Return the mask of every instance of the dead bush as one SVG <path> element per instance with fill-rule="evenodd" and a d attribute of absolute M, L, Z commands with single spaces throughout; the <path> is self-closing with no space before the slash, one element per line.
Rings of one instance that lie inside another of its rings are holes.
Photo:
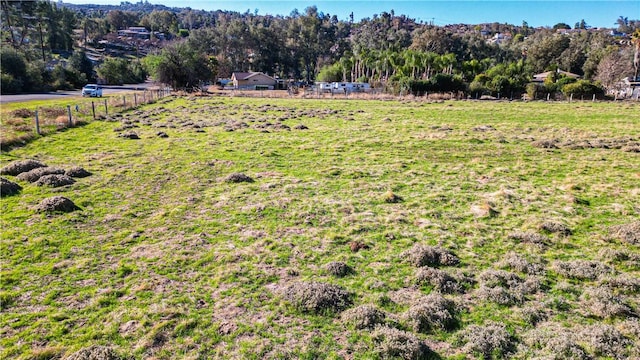
<path fill-rule="evenodd" d="M 463 291 L 462 287 L 455 278 L 444 271 L 439 269 L 428 267 L 422 267 L 417 271 L 416 278 L 416 283 L 419 285 L 431 285 L 436 291 L 449 294 Z"/>
<path fill-rule="evenodd" d="M 566 225 L 562 223 L 553 221 L 549 221 L 545 222 L 540 225 L 540 229 L 549 233 L 555 233 L 559 234 L 563 236 L 568 236 L 572 234 L 572 230 Z"/>
<path fill-rule="evenodd" d="M 565 277 L 583 280 L 594 280 L 602 276 L 608 275 L 612 275 L 612 269 L 606 265 L 600 262 L 587 260 L 573 260 L 569 261 L 557 261 L 552 264 L 553 270 Z"/>
<path fill-rule="evenodd" d="M 299 311 L 320 314 L 331 312 L 335 312 L 343 310 L 351 305 L 350 294 L 338 286 L 319 282 L 299 282 L 291 285 L 286 288 L 284 297 L 296 307 Z"/>
<path fill-rule="evenodd" d="M 421 244 L 415 244 L 412 248 L 404 252 L 400 255 L 402 259 L 405 259 L 415 266 L 417 267 L 428 266 L 434 267 L 441 266 L 454 266 L 459 264 L 459 259 L 450 251 L 440 247 L 434 246 L 429 246 Z"/>
<path fill-rule="evenodd" d="M 90 347 L 82 349 L 64 358 L 64 360 L 119 360 L 123 359 L 115 351 L 108 347 L 95 345 Z"/>
<path fill-rule="evenodd" d="M 585 349 L 577 343 L 578 338 L 576 332 L 572 329 L 562 328 L 558 326 L 551 326 L 533 329 L 524 335 L 524 341 L 529 347 L 541 349 L 544 354 L 549 356 L 549 359 L 558 360 L 566 359 L 587 360 L 591 358 Z"/>
<path fill-rule="evenodd" d="M 10 113 L 13 117 L 26 118 L 35 117 L 35 112 L 32 110 L 21 108 L 22 109 L 17 109 L 15 110 Z"/>
<path fill-rule="evenodd" d="M 372 339 L 375 345 L 375 351 L 381 359 L 396 359 L 398 358 L 408 360 L 425 360 L 431 357 L 431 350 L 419 339 L 414 335 L 408 332 L 385 326 L 378 326 L 372 333 Z"/>
<path fill-rule="evenodd" d="M 343 277 L 352 273 L 353 269 L 346 264 L 347 263 L 336 261 L 332 262 L 328 262 L 324 267 L 327 272 L 328 273 L 334 276 L 339 277 Z"/>
<path fill-rule="evenodd" d="M 581 337 L 585 340 L 589 348 L 593 349 L 596 356 L 607 357 L 618 359 L 627 359 L 627 347 L 633 343 L 630 340 L 623 336 L 621 332 L 611 325 L 599 324 L 586 327 L 581 333 Z"/>
<path fill-rule="evenodd" d="M 377 325 L 385 323 L 386 316 L 385 312 L 378 309 L 372 305 L 362 305 L 343 312 L 341 317 L 344 322 L 351 324 L 357 329 L 373 329 Z"/>
<path fill-rule="evenodd" d="M 65 171 L 65 175 L 75 178 L 82 178 L 87 177 L 92 175 L 92 173 L 79 166 L 75 166 Z"/>
<path fill-rule="evenodd" d="M 27 172 L 22 173 L 17 176 L 17 180 L 18 179 L 22 181 L 26 181 L 31 183 L 35 182 L 41 178 L 42 176 L 56 174 L 64 174 L 65 172 L 64 170 L 52 167 L 40 167 L 31 170 Z"/>
<path fill-rule="evenodd" d="M 610 289 L 603 287 L 590 287 L 580 297 L 584 309 L 588 310 L 593 315 L 602 318 L 624 317 L 632 314 L 632 309 L 627 305 L 622 297 L 613 294 Z"/>
<path fill-rule="evenodd" d="M 609 229 L 611 236 L 619 240 L 627 243 L 636 245 L 640 245 L 640 221 L 637 221 L 626 224 L 614 226 Z"/>
<path fill-rule="evenodd" d="M 250 183 L 254 182 L 254 179 L 242 173 L 232 173 L 225 178 L 225 182 L 230 183 L 239 183 L 246 182 Z"/>
<path fill-rule="evenodd" d="M 58 212 L 71 212 L 76 210 L 80 210 L 80 208 L 67 198 L 60 196 L 56 196 L 42 200 L 38 206 L 36 207 L 36 211 L 39 212 L 53 213 Z"/>
<path fill-rule="evenodd" d="M 445 298 L 441 295 L 433 293 L 423 298 L 408 309 L 404 316 L 412 328 L 417 332 L 421 332 L 425 333 L 435 329 L 452 330 L 457 324 L 457 318 L 456 307 L 453 301 Z"/>
<path fill-rule="evenodd" d="M 464 330 L 461 337 L 462 343 L 465 344 L 463 349 L 469 354 L 478 354 L 485 359 L 501 358 L 506 357 L 515 350 L 516 341 L 506 329 L 504 325 L 491 322 L 483 326 L 477 325 L 471 325 Z"/>
<path fill-rule="evenodd" d="M 548 237 L 544 235 L 538 233 L 532 232 L 515 232 L 508 235 L 508 238 L 515 240 L 520 242 L 533 244 L 541 246 L 547 245 L 550 241 Z"/>
<path fill-rule="evenodd" d="M 19 185 L 9 180 L 4 178 L 0 178 L 0 197 L 9 196 L 19 193 L 22 189 L 23 188 Z"/>
<path fill-rule="evenodd" d="M 75 181 L 74 179 L 68 176 L 59 174 L 53 174 L 49 175 L 45 175 L 39 178 L 35 183 L 36 185 L 40 186 L 59 187 L 73 184 Z"/>
<path fill-rule="evenodd" d="M 28 171 L 41 167 L 47 167 L 44 163 L 34 160 L 27 160 L 17 161 L 9 164 L 1 169 L 0 170 L 0 174 L 15 176 Z"/>

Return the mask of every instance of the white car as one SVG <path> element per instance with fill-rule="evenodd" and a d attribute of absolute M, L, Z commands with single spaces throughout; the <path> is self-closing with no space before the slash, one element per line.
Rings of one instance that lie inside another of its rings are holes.
<path fill-rule="evenodd" d="M 96 84 L 86 84 L 82 89 L 82 95 L 83 97 L 87 96 L 94 97 L 102 97 L 102 87 L 101 87 Z"/>

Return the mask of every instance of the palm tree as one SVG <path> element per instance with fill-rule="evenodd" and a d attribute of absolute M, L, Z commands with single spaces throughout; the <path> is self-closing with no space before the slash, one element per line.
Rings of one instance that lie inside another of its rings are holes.
<path fill-rule="evenodd" d="M 638 74 L 640 66 L 640 29 L 636 29 L 633 34 L 632 37 L 632 42 L 635 46 L 634 61 L 635 74 L 634 75 L 634 80 L 638 80 Z"/>

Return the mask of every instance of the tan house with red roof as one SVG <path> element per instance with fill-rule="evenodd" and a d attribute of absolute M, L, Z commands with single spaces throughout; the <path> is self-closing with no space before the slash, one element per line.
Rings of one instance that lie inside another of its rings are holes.
<path fill-rule="evenodd" d="M 263 73 L 259 72 L 234 72 L 231 78 L 234 88 L 239 89 L 262 90 L 270 90 L 274 89 L 277 83 L 276 79 Z"/>

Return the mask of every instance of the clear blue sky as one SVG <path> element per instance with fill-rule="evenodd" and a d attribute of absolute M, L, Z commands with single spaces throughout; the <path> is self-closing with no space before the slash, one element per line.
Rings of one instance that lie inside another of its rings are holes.
<path fill-rule="evenodd" d="M 236 0 L 222 1 L 191 0 L 149 0 L 150 3 L 179 7 L 190 7 L 194 9 L 217 10 L 228 10 L 241 12 L 258 10 L 258 14 L 289 15 L 294 8 L 302 13 L 306 7 L 316 5 L 319 11 L 337 16 L 340 20 L 346 20 L 352 11 L 356 21 L 385 11 L 389 12 L 393 9 L 397 15 L 403 14 L 426 23 L 433 21 L 437 25 L 462 23 L 471 24 L 491 22 L 507 23 L 521 25 L 524 19 L 531 26 L 552 26 L 557 23 L 563 22 L 572 26 L 583 18 L 590 25 L 596 27 L 613 27 L 618 16 L 624 16 L 630 19 L 640 19 L 640 0 L 611 0 L 589 1 L 570 0 L 558 1 L 531 0 L 487 1 L 478 0 L 474 1 L 464 0 L 435 1 L 429 0 L 415 1 L 394 1 L 372 0 L 368 1 L 326 0 L 313 1 L 303 0 L 294 1 L 284 0 L 243 1 Z M 63 0 L 64 2 L 80 4 L 92 3 L 97 4 L 119 4 L 121 0 Z M 128 0 L 134 4 L 137 0 Z"/>

